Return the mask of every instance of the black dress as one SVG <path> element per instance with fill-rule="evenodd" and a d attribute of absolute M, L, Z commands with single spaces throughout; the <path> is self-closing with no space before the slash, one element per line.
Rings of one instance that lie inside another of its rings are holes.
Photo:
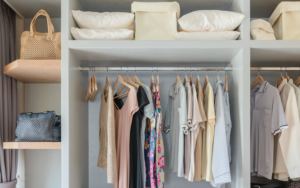
<path fill-rule="evenodd" d="M 139 188 L 143 187 L 142 175 L 141 170 L 141 163 L 144 163 L 144 161 L 140 161 L 140 150 L 139 152 L 140 146 L 140 127 L 142 126 L 142 122 L 144 114 L 144 106 L 145 106 L 151 102 L 148 99 L 147 95 L 143 87 L 139 86 L 137 93 L 137 97 L 139 109 L 133 116 L 130 133 L 130 159 L 129 188 Z M 115 98 L 117 99 L 114 99 L 115 104 L 120 108 L 122 108 L 123 104 L 123 103 L 122 99 Z"/>

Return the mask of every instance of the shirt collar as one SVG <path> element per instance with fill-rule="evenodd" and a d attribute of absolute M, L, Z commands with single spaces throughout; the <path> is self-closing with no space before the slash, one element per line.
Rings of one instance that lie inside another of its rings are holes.
<path fill-rule="evenodd" d="M 280 93 L 281 91 L 285 85 L 286 83 L 287 85 L 287 79 L 285 78 L 278 87 L 279 88 L 277 88 Z"/>
<path fill-rule="evenodd" d="M 173 84 L 169 92 L 169 96 L 173 97 L 174 99 L 175 97 L 175 96 L 178 92 L 179 89 L 182 84 L 182 83 L 181 79 L 180 81 L 177 82 L 179 83 L 177 83 L 175 88 L 174 89 L 175 83 Z"/>
<path fill-rule="evenodd" d="M 215 88 L 214 89 L 214 93 L 217 93 L 218 84 L 219 86 L 220 84 L 223 89 L 223 83 L 220 79 L 216 84 Z"/>
<path fill-rule="evenodd" d="M 257 94 L 257 92 L 261 93 L 265 92 L 269 84 L 267 81 L 265 81 L 261 84 L 257 84 L 251 91 L 251 95 L 254 96 L 256 92 Z"/>
<path fill-rule="evenodd" d="M 291 77 L 290 80 L 288 82 L 289 84 L 293 84 L 293 79 Z"/>

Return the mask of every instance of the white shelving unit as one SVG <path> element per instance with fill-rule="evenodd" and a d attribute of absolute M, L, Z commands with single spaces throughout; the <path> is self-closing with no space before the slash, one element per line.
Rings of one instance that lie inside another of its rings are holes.
<path fill-rule="evenodd" d="M 96 167 L 99 144 L 98 137 L 98 121 L 100 100 L 99 96 L 103 87 L 105 75 L 109 74 L 113 82 L 119 72 L 99 73 L 90 73 L 78 71 L 78 66 L 116 66 L 129 67 L 140 66 L 155 67 L 159 66 L 210 67 L 232 67 L 234 71 L 228 71 L 229 83 L 229 91 L 233 124 L 231 141 L 232 151 L 232 161 L 231 166 L 232 184 L 226 184 L 226 188 L 250 188 L 251 179 L 250 172 L 250 85 L 257 73 L 249 71 L 251 66 L 260 67 L 283 67 L 290 66 L 295 67 L 300 66 L 300 41 L 254 41 L 250 39 L 250 20 L 258 18 L 268 18 L 281 0 L 201 0 L 197 1 L 187 0 L 178 0 L 181 7 L 181 15 L 200 9 L 216 9 L 233 11 L 245 14 L 245 18 L 238 30 L 242 33 L 237 41 L 79 41 L 73 40 L 70 31 L 70 27 L 77 27 L 70 10 L 99 11 L 123 11 L 130 12 L 132 0 L 128 1 L 117 0 L 113 1 L 107 0 L 63 0 L 60 7 L 57 0 L 53 2 L 32 0 L 39 9 L 52 5 L 48 11 L 51 17 L 61 17 L 62 47 L 61 74 L 61 114 L 63 118 L 62 125 L 61 160 L 61 187 L 65 188 L 98 187 L 108 188 L 113 186 L 106 183 L 106 172 Z M 166 171 L 165 187 L 182 187 L 193 188 L 204 187 L 211 188 L 210 184 L 204 181 L 191 183 Z M 96 74 L 99 90 L 93 102 L 89 103 L 85 101 L 85 93 L 87 86 L 87 77 L 91 74 Z M 162 96 L 162 108 L 166 107 L 166 93 L 177 73 L 157 73 L 161 75 Z M 31 17 L 37 12 L 36 8 L 30 8 L 29 5 L 34 3 L 22 3 L 17 0 L 7 0 L 20 14 Z M 266 79 L 272 84 L 277 80 L 280 73 L 273 71 L 261 71 L 260 74 L 265 75 Z M 142 73 L 136 72 L 142 82 L 148 83 L 151 72 Z M 208 72 L 211 83 L 215 83 L 216 72 Z M 287 72 L 295 79 L 299 73 Z M 201 71 L 200 75 L 202 82 L 206 73 Z M 129 74 L 133 75 L 132 71 L 127 74 L 125 68 L 123 75 Z M 220 72 L 220 77 L 224 76 L 224 72 Z M 56 12 L 61 9 L 61 15 Z M 184 72 L 179 72 L 182 77 Z"/>

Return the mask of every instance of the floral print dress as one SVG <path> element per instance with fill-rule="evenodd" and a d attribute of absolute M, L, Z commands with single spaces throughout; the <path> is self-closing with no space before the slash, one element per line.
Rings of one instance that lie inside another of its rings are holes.
<path fill-rule="evenodd" d="M 159 84 L 157 84 L 156 89 L 156 106 L 155 110 L 156 128 L 156 156 L 155 154 L 156 160 L 156 171 L 157 183 L 156 187 L 159 188 L 164 188 L 164 160 L 165 162 L 164 155 L 164 145 L 161 131 L 162 127 L 162 116 L 160 100 L 160 95 Z"/>
<path fill-rule="evenodd" d="M 164 188 L 164 149 L 162 136 L 161 132 L 162 122 L 162 116 L 160 102 L 160 96 L 159 85 L 153 84 L 152 87 L 152 98 L 154 106 L 155 112 L 152 118 L 148 121 L 147 128 L 145 144 L 145 158 L 146 166 L 145 164 L 146 170 L 146 186 L 153 188 Z"/>

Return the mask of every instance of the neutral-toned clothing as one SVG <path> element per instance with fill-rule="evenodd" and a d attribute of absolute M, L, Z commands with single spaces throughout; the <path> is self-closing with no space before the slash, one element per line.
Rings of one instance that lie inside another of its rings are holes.
<path fill-rule="evenodd" d="M 211 185 L 214 187 L 219 187 L 223 184 L 231 182 L 231 177 L 229 161 L 228 154 L 228 150 L 226 132 L 226 126 L 224 108 L 224 101 L 223 96 L 224 98 L 223 89 L 223 85 L 222 81 L 220 81 L 215 85 L 214 96 L 215 111 L 216 119 L 215 130 L 213 148 L 212 169 L 213 177 L 213 181 L 211 181 Z"/>
<path fill-rule="evenodd" d="M 97 166 L 102 168 L 107 171 L 107 183 L 115 183 L 117 180 L 117 174 L 116 153 L 115 130 L 114 107 L 114 103 L 112 90 L 111 86 L 108 86 L 108 93 L 104 90 L 101 95 L 100 115 L 99 118 L 99 136 L 100 146 L 98 159 Z M 107 98 L 105 98 L 106 93 L 107 94 Z"/>
<path fill-rule="evenodd" d="M 195 85 L 196 84 L 192 84 L 192 107 L 193 105 L 192 114 L 192 118 L 190 131 L 191 137 L 191 143 L 190 162 L 190 168 L 188 180 L 191 181 L 195 180 L 194 179 L 195 171 L 195 152 L 198 134 L 199 132 L 199 124 L 203 121 L 201 116 L 199 107 L 197 99 L 197 93 Z"/>
<path fill-rule="evenodd" d="M 228 157 L 230 163 L 231 161 L 231 149 L 230 138 L 232 126 L 231 116 L 230 111 L 229 94 L 227 90 L 226 92 L 225 90 L 223 99 L 224 107 L 225 122 L 226 128 L 226 136 L 228 151 Z"/>
<path fill-rule="evenodd" d="M 300 88 L 299 88 L 293 83 L 293 79 L 291 79 L 287 82 L 291 85 L 289 86 L 292 86 L 295 92 L 297 104 L 298 112 L 300 118 Z"/>
<path fill-rule="evenodd" d="M 145 143 L 145 138 L 146 126 L 147 118 L 150 119 L 151 119 L 154 114 L 154 106 L 150 89 L 146 84 L 144 87 L 143 87 L 148 99 L 149 102 L 150 103 L 145 106 L 144 107 L 144 114 L 140 131 L 140 157 L 141 165 L 142 181 L 143 183 L 141 188 L 145 188 L 146 187 L 146 183 L 145 162 L 145 157 L 144 153 Z"/>
<path fill-rule="evenodd" d="M 278 87 L 278 89 L 285 114 L 286 120 L 288 125 L 288 129 L 283 130 L 278 136 L 277 145 L 275 156 L 274 178 L 283 181 L 288 181 L 288 178 L 300 178 L 300 139 L 299 135 L 300 129 L 299 117 L 296 99 L 295 92 L 292 86 L 287 83 L 287 79 L 284 79 Z"/>
<path fill-rule="evenodd" d="M 195 152 L 195 168 L 194 181 L 200 181 L 202 178 L 202 140 L 203 138 L 202 133 L 204 128 L 205 130 L 205 123 L 207 119 L 206 116 L 203 103 L 203 96 L 202 87 L 200 82 L 197 82 L 196 88 L 197 92 L 197 96 L 198 104 L 202 121 L 199 125 L 199 132 L 197 138 Z"/>
<path fill-rule="evenodd" d="M 204 108 L 207 116 L 207 120 L 204 131 L 203 132 L 203 142 L 202 169 L 202 179 L 204 179 L 209 182 L 213 180 L 212 169 L 212 158 L 213 150 L 214 130 L 215 122 L 214 101 L 214 97 L 212 88 L 210 83 L 208 83 L 204 94 Z"/>
<path fill-rule="evenodd" d="M 287 128 L 287 125 L 285 117 L 284 112 L 278 90 L 267 82 L 266 81 L 261 84 L 257 84 L 251 91 L 251 143 L 250 147 L 251 161 L 250 171 L 252 176 L 259 176 L 264 177 L 270 179 L 272 178 L 274 151 L 274 135 L 278 133 L 282 130 Z"/>
<path fill-rule="evenodd" d="M 119 108 L 115 105 L 115 123 L 116 127 L 117 155 L 117 181 L 118 182 L 114 183 L 114 188 L 128 188 L 129 186 L 129 160 L 130 158 L 129 153 L 130 133 L 132 120 L 133 116 L 139 108 L 138 105 L 137 99 L 137 95 L 136 91 L 134 87 L 130 86 L 130 90 L 127 97 L 126 101 L 121 109 Z"/>
<path fill-rule="evenodd" d="M 186 99 L 186 95 L 185 90 L 183 86 L 182 81 L 179 81 L 176 85 L 176 87 L 174 87 L 175 84 L 172 85 L 169 90 L 169 99 L 164 122 L 164 128 L 163 128 L 166 140 L 165 145 L 169 153 L 170 161 L 170 172 L 177 172 L 179 177 L 184 177 L 184 135 L 187 131 L 188 126 L 187 125 L 187 116 Z M 170 141 L 168 141 L 168 135 L 170 131 L 170 138 L 169 136 Z"/>
<path fill-rule="evenodd" d="M 187 180 L 189 177 L 190 168 L 191 152 L 191 137 L 190 130 L 192 126 L 193 104 L 192 106 L 193 97 L 192 94 L 192 89 L 190 83 L 190 81 L 187 81 L 185 85 L 186 98 L 187 110 L 187 114 L 188 130 L 187 134 L 184 135 L 185 140 L 184 141 L 184 165 L 185 169 L 184 172 L 184 176 Z"/>

